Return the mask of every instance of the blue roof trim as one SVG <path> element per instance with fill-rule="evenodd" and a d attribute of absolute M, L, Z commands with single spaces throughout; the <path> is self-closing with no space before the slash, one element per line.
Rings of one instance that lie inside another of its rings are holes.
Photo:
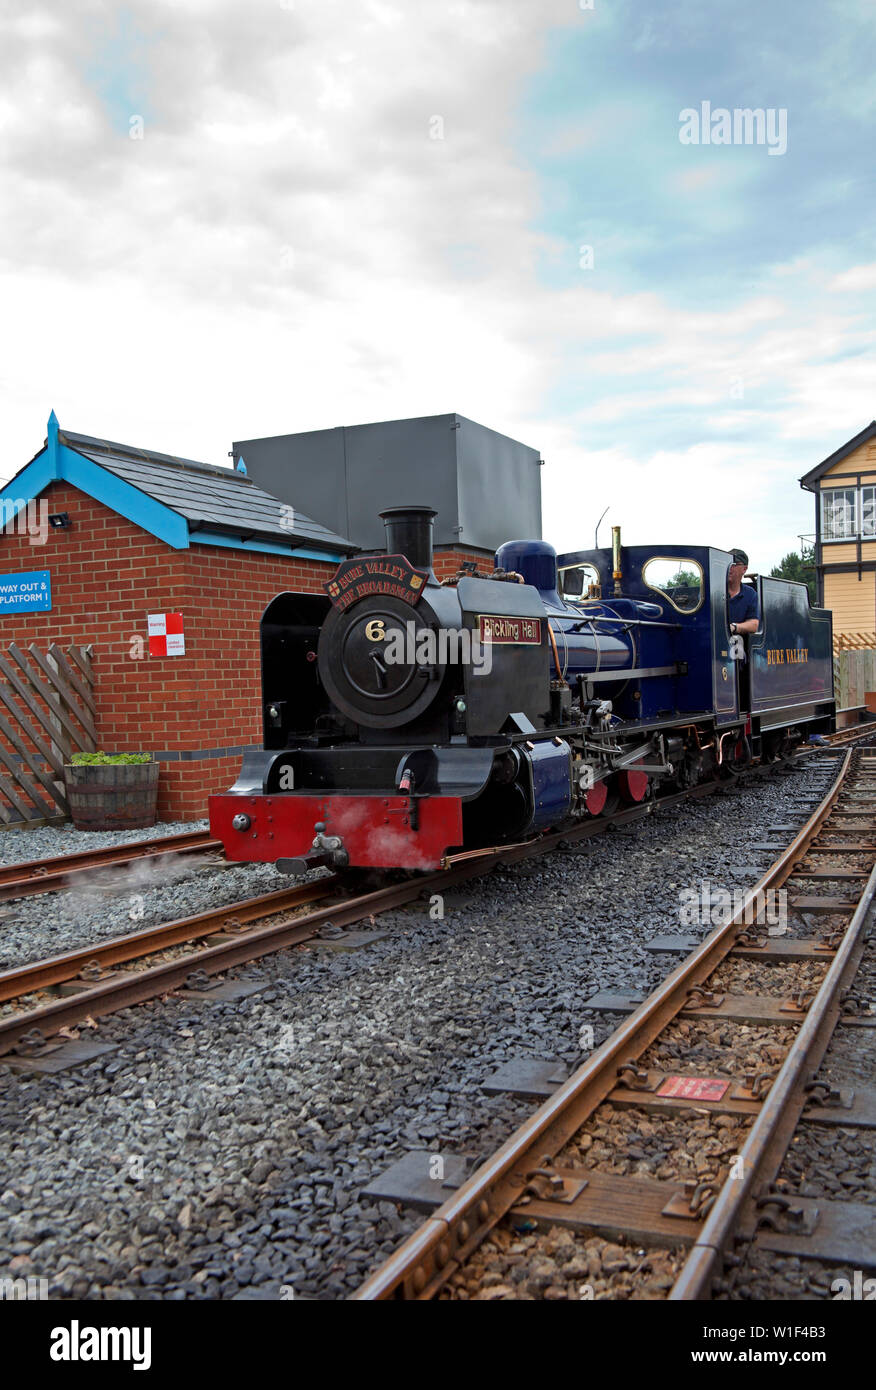
<path fill-rule="evenodd" d="M 241 537 L 200 529 L 192 533 L 186 518 L 92 459 L 61 442 L 57 418 L 53 410 L 48 421 L 46 446 L 0 490 L 0 521 L 7 525 L 54 481 L 65 481 L 175 549 L 187 549 L 194 543 L 280 555 L 289 558 L 304 558 L 336 565 L 348 556 L 345 550 L 321 550 L 313 546 L 288 544 L 257 539 L 245 540 Z"/>
<path fill-rule="evenodd" d="M 7 524 L 11 521 L 56 478 L 48 450 L 44 450 L 5 484 L 0 494 L 0 508 L 2 508 L 2 518 Z"/>
<path fill-rule="evenodd" d="M 90 496 L 176 549 L 187 549 L 189 545 L 188 524 L 184 518 L 111 472 L 63 444 L 58 444 L 59 478 L 69 482 Z"/>
<path fill-rule="evenodd" d="M 267 541 L 244 539 L 200 529 L 190 535 L 190 543 L 221 546 L 235 549 L 282 555 L 288 557 L 314 559 L 337 564 L 346 558 L 346 554 L 339 551 L 322 551 L 312 547 L 284 545 Z"/>
<path fill-rule="evenodd" d="M 54 481 L 66 481 L 88 495 L 176 549 L 187 549 L 189 545 L 188 523 L 181 516 L 59 441 L 54 413 L 50 416 L 46 447 L 8 482 L 0 494 L 0 507 L 10 507 L 11 515 L 3 509 L 7 524 L 32 500 L 37 497 Z"/>

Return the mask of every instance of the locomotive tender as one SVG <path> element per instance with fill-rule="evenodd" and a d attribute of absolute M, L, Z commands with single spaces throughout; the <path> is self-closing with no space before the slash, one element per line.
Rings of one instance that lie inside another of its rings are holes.
<path fill-rule="evenodd" d="M 543 540 L 510 541 L 499 548 L 493 574 L 477 574 L 469 563 L 455 580 L 439 582 L 432 571 L 432 509 L 408 507 L 383 512 L 388 550 L 344 561 L 323 595 L 283 592 L 270 603 L 261 622 L 264 747 L 245 754 L 240 777 L 229 792 L 210 797 L 210 827 L 232 860 L 274 862 L 282 872 L 299 873 L 316 865 L 434 870 L 452 853 L 531 837 L 717 776 L 737 776 L 748 764 L 786 759 L 804 738 L 834 729 L 831 613 L 810 606 L 806 585 L 758 576 L 760 627 L 745 645 L 729 633 L 726 596 L 729 553 L 704 546 L 622 547 L 615 527 L 611 547 L 559 555 Z"/>

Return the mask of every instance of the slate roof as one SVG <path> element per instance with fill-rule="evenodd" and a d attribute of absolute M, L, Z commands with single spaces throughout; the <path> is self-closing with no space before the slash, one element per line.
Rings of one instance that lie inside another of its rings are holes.
<path fill-rule="evenodd" d="M 289 506 L 257 486 L 251 479 L 231 468 L 215 466 L 80 434 L 60 429 L 59 441 L 182 516 L 196 539 L 198 530 L 217 531 L 246 540 L 259 539 L 301 544 L 332 552 L 354 553 L 359 547 L 295 509 L 291 528 L 288 522 Z"/>

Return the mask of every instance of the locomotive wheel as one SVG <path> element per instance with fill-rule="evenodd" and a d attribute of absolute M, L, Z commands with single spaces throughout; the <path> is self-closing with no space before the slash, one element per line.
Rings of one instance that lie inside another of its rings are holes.
<path fill-rule="evenodd" d="M 649 784 L 649 775 L 634 768 L 620 772 L 617 776 L 617 786 L 621 800 L 630 805 L 641 803 L 647 796 Z"/>
<path fill-rule="evenodd" d="M 739 777 L 750 765 L 752 760 L 750 746 L 745 737 L 740 737 L 728 749 L 719 769 L 719 774 L 726 779 L 733 779 Z"/>
<path fill-rule="evenodd" d="M 608 784 L 604 780 L 597 783 L 585 794 L 585 805 L 589 814 L 594 817 L 604 813 L 609 799 Z"/>
<path fill-rule="evenodd" d="M 753 760 L 751 746 L 746 736 L 740 736 L 728 750 L 718 770 L 720 776 L 726 779 L 735 779 L 742 775 L 751 765 Z"/>

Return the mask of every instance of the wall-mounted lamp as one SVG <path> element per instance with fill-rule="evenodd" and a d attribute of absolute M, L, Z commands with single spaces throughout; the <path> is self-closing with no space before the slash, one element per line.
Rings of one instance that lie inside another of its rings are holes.
<path fill-rule="evenodd" d="M 48 518 L 49 525 L 56 529 L 66 529 L 72 527 L 72 521 L 68 513 L 63 512 L 59 514 L 50 514 Z"/>

